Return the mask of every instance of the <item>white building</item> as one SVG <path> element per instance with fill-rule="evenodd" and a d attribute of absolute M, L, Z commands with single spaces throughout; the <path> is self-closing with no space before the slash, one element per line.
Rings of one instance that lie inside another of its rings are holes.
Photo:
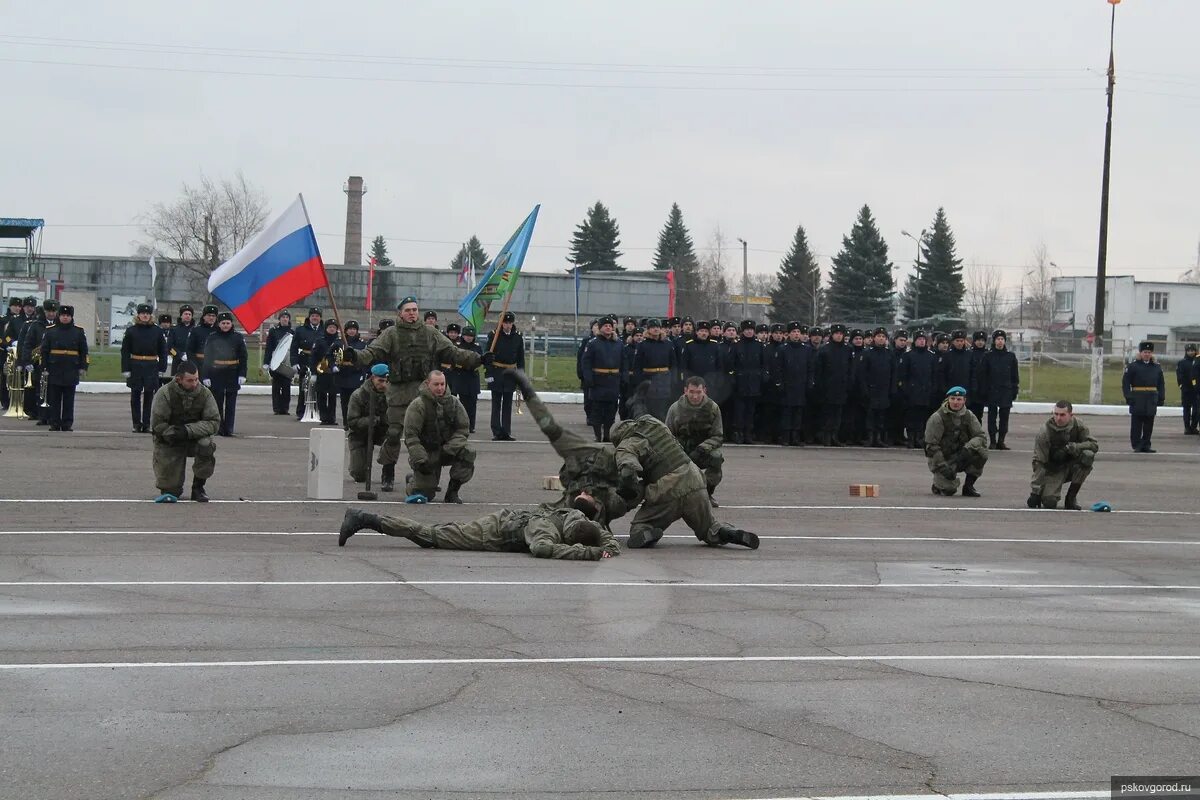
<path fill-rule="evenodd" d="M 1106 277 L 1105 326 L 1110 338 L 1105 347 L 1109 353 L 1130 355 L 1140 341 L 1147 340 L 1155 343 L 1156 354 L 1181 357 L 1187 343 L 1200 343 L 1200 284 L 1171 282 L 1137 281 L 1132 275 Z M 1059 277 L 1052 280 L 1055 302 L 1054 327 L 1061 333 L 1076 332 L 1083 347 L 1093 319 L 1096 277 Z"/>

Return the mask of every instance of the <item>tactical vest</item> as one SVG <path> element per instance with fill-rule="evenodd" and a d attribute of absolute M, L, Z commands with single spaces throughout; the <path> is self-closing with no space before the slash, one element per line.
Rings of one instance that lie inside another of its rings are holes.
<path fill-rule="evenodd" d="M 642 464 L 644 480 L 648 483 L 653 483 L 669 473 L 691 462 L 688 455 L 665 425 L 652 417 L 643 416 L 634 421 L 632 430 L 625 435 L 641 435 L 646 439 L 650 447 L 650 455 Z"/>

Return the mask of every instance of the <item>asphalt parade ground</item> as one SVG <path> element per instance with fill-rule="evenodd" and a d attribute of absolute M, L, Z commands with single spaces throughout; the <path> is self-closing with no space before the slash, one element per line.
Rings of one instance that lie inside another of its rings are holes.
<path fill-rule="evenodd" d="M 1089 418 L 1102 449 L 1080 501 L 1108 500 L 1114 513 L 1026 510 L 1035 415 L 1014 416 L 1009 452 L 992 452 L 976 499 L 933 497 L 923 455 L 907 449 L 728 447 L 718 516 L 762 535 L 760 550 L 704 547 L 679 523 L 658 546 L 600 562 L 559 562 L 518 555 L 435 551 L 367 531 L 338 549 L 336 530 L 358 487 L 346 480 L 346 503 L 305 500 L 308 425 L 270 415 L 268 397 L 244 397 L 234 439 L 219 439 L 211 504 L 154 505 L 149 436 L 130 433 L 124 396 L 80 396 L 74 433 L 51 433 L 28 422 L 0 418 L 0 798 L 114 798 L 316 800 L 379 798 L 771 798 L 867 796 L 1107 797 L 1110 775 L 1194 774 L 1200 748 L 1200 507 L 1196 503 L 1200 437 L 1183 436 L 1179 419 L 1160 419 L 1153 456 L 1130 453 L 1126 417 Z M 491 442 L 481 397 L 477 470 L 460 506 L 377 503 L 378 511 L 444 522 L 551 499 L 540 485 L 560 464 L 527 415 L 514 417 L 515 443 Z M 850 483 L 880 483 L 880 498 L 849 498 Z M 580 406 L 554 406 L 558 417 L 584 431 Z"/>

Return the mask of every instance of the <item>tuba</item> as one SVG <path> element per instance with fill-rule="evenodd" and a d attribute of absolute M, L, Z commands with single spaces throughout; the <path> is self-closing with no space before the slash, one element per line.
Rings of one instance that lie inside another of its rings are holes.
<path fill-rule="evenodd" d="M 6 383 L 10 396 L 9 408 L 4 416 L 12 418 L 23 418 L 24 383 L 21 376 L 23 371 L 17 366 L 17 345 L 13 344 L 8 349 L 8 353 L 3 372 Z"/>
<path fill-rule="evenodd" d="M 315 370 L 309 369 L 306 374 L 304 383 L 305 399 L 305 411 L 299 422 L 306 423 L 318 423 L 320 419 L 316 412 L 316 374 Z"/>

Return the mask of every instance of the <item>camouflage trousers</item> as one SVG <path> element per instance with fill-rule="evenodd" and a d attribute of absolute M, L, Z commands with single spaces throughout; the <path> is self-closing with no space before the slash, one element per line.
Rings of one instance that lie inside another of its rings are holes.
<path fill-rule="evenodd" d="M 1082 484 L 1092 471 L 1092 466 L 1084 464 L 1077 458 L 1069 461 L 1044 466 L 1040 468 L 1035 468 L 1031 484 L 1031 494 L 1040 496 L 1044 504 L 1057 503 L 1061 494 L 1063 484 Z"/>
<path fill-rule="evenodd" d="M 411 464 L 411 451 L 410 455 L 410 466 L 414 469 L 406 484 L 406 494 L 419 493 L 431 498 L 438 489 L 443 467 L 449 467 L 449 479 L 465 485 L 473 476 L 476 454 L 474 450 L 465 446 L 458 454 L 452 456 L 443 451 L 437 450 L 429 451 L 424 473 Z"/>
<path fill-rule="evenodd" d="M 193 470 L 193 479 L 202 483 L 213 475 L 216 463 L 215 457 L 216 445 L 211 437 L 205 437 L 184 444 L 174 445 L 158 442 L 154 444 L 152 463 L 155 476 L 156 485 L 160 492 L 179 496 L 183 490 L 187 457 L 194 457 Z"/>
<path fill-rule="evenodd" d="M 631 523 L 631 533 L 644 532 L 654 529 L 666 530 L 671 523 L 682 519 L 701 542 L 712 545 L 720 545 L 718 533 L 721 524 L 715 520 L 704 476 L 696 466 L 689 462 L 646 487 L 645 496 Z"/>
<path fill-rule="evenodd" d="M 351 434 L 348 441 L 350 458 L 349 465 L 349 473 L 353 481 L 360 483 L 365 482 L 367 476 L 372 455 L 367 448 L 367 440 L 365 435 Z M 382 465 L 393 465 L 397 463 L 400 452 L 400 445 L 389 442 L 386 435 L 386 428 L 379 425 L 373 435 L 372 450 L 378 446 L 378 463 Z"/>
<path fill-rule="evenodd" d="M 414 519 L 396 516 L 384 516 L 380 518 L 382 531 L 387 535 L 406 538 L 423 547 L 444 549 L 501 552 L 523 552 L 529 550 L 522 535 L 524 519 L 528 518 L 528 512 L 516 512 L 506 509 L 466 522 L 429 525 Z"/>
<path fill-rule="evenodd" d="M 933 477 L 933 485 L 939 490 L 945 492 L 957 492 L 960 484 L 957 472 L 961 472 L 977 478 L 981 475 L 988 456 L 987 451 L 982 449 L 967 448 L 946 457 L 946 462 L 953 463 L 959 462 L 955 477 L 951 479 L 944 476 L 937 467 L 933 458 L 928 458 L 927 462 Z M 962 454 L 961 461 L 959 454 Z"/>

